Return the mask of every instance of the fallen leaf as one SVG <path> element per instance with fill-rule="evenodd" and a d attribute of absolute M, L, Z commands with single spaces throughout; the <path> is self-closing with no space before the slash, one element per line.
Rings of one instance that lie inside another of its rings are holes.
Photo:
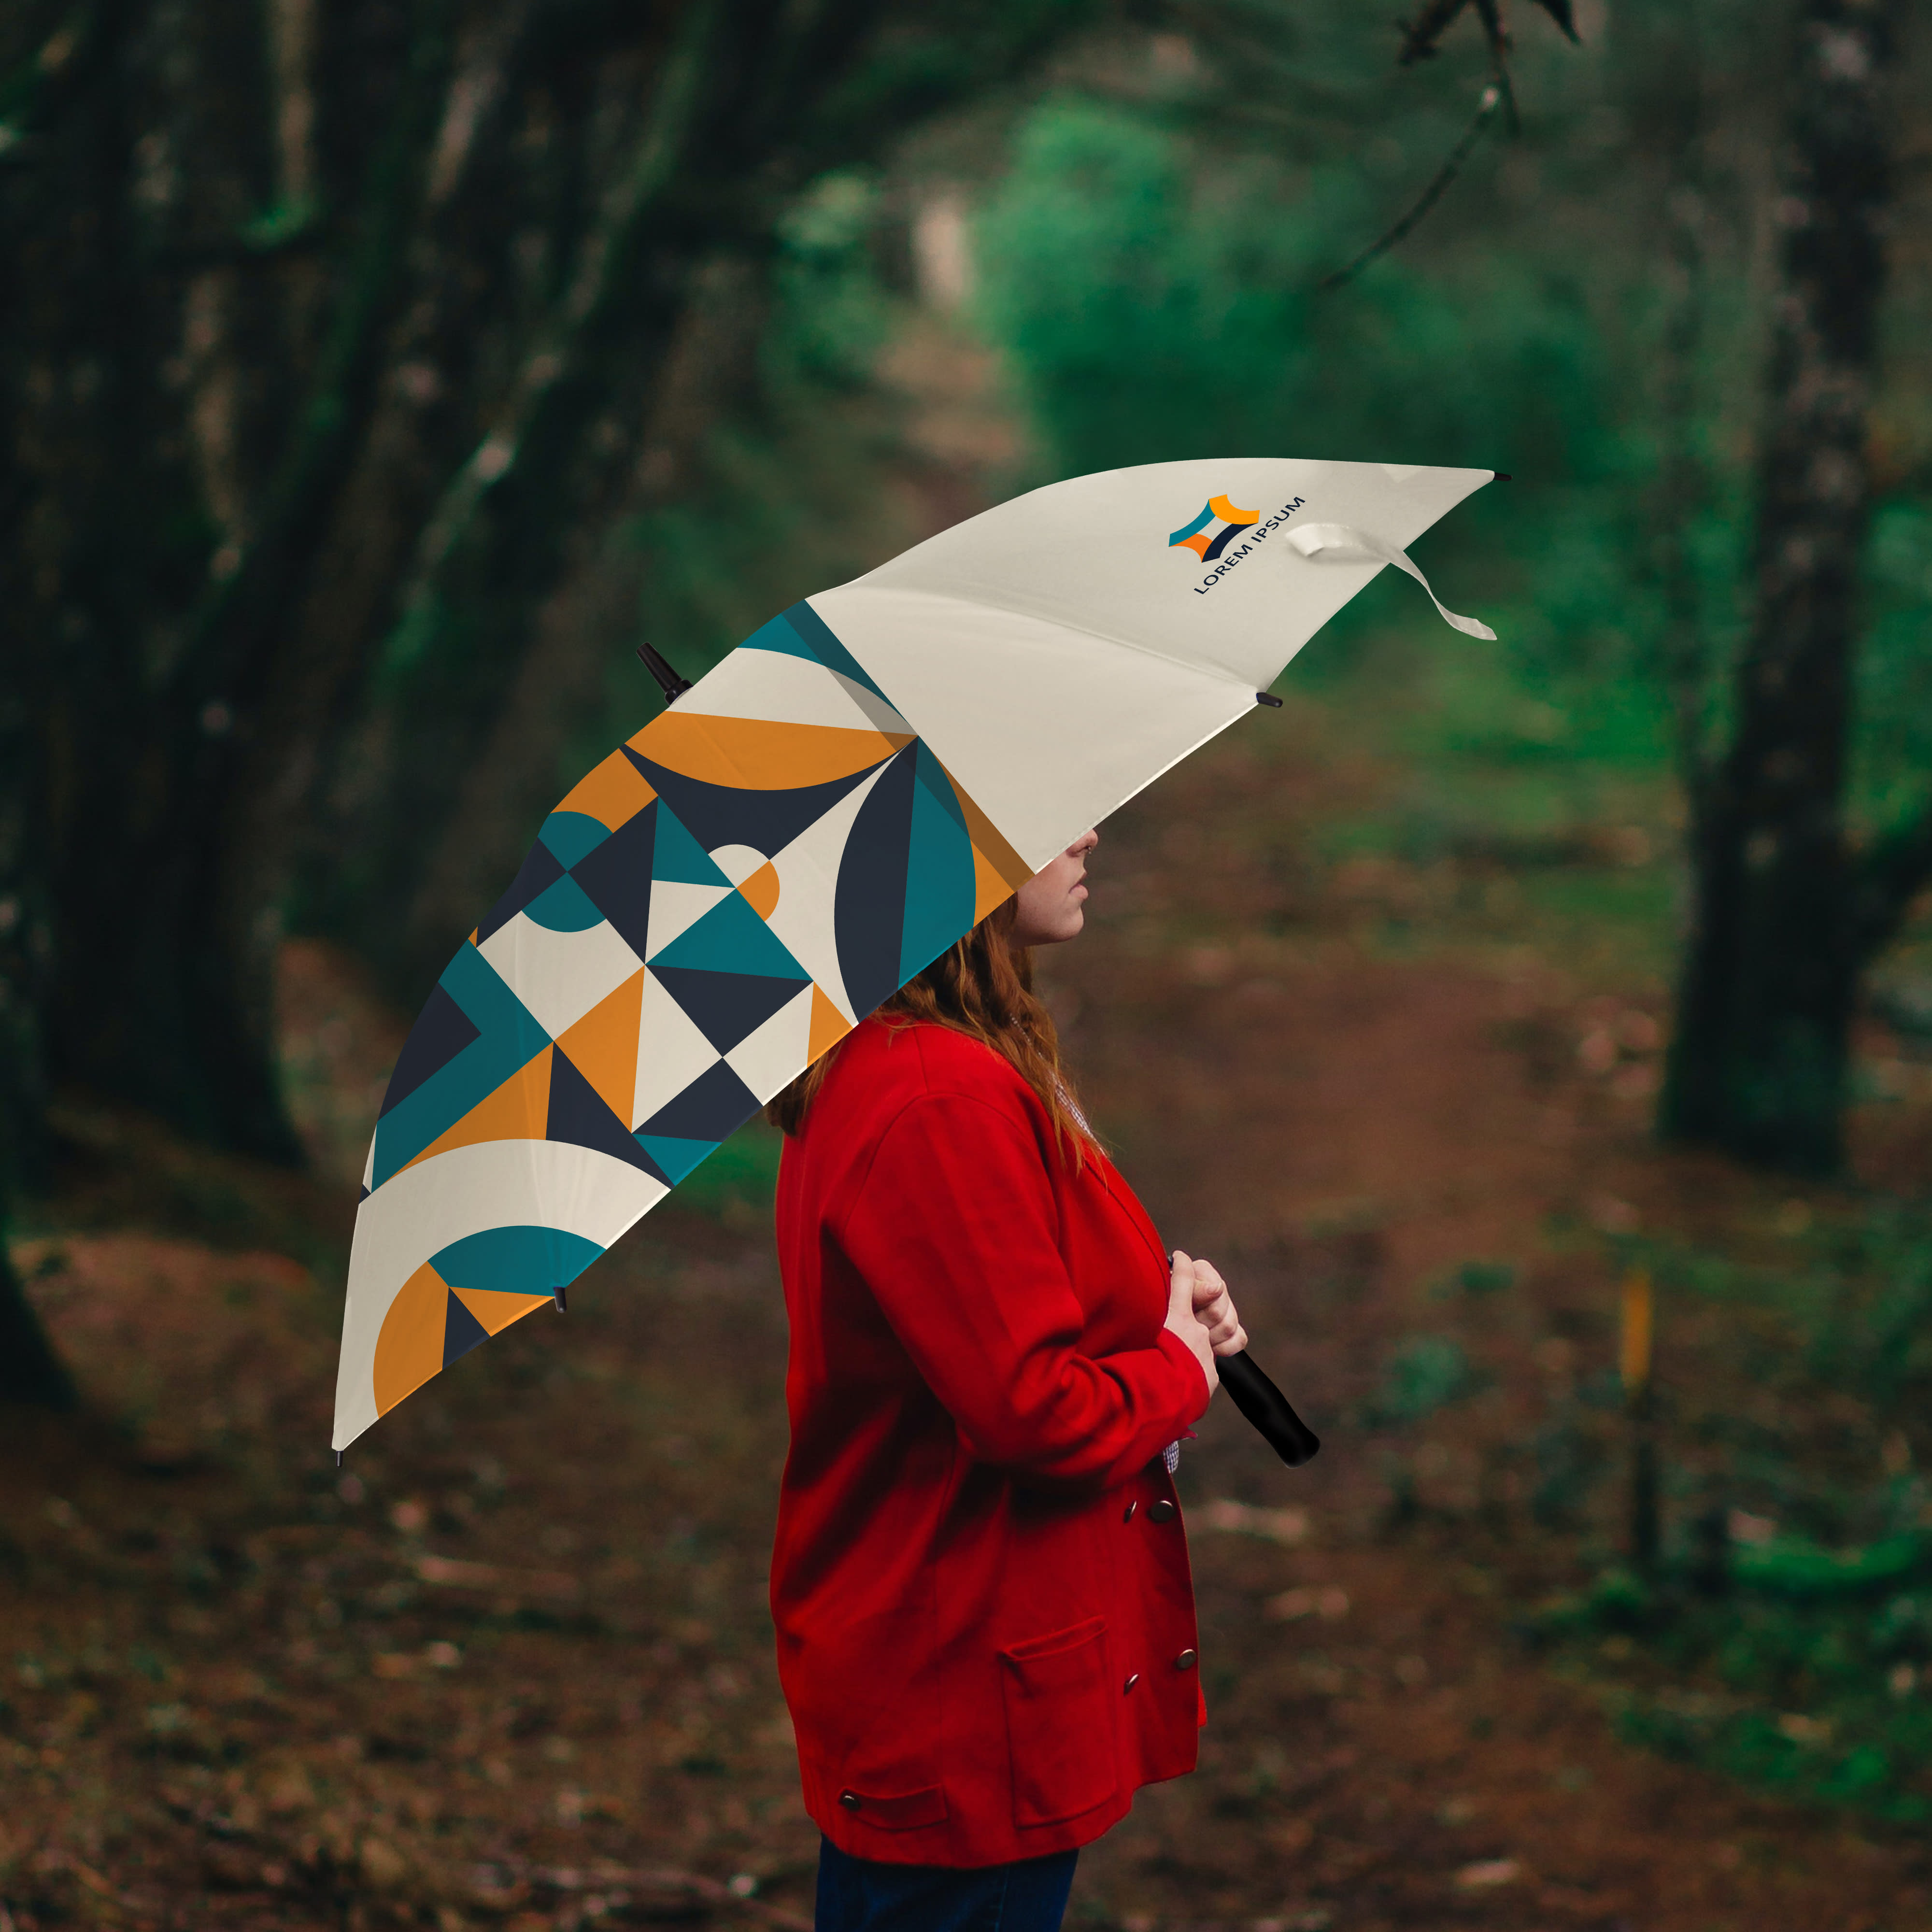
<path fill-rule="evenodd" d="M 1202 1527 L 1224 1532 L 1249 1534 L 1290 1546 L 1305 1540 L 1310 1527 L 1308 1512 L 1300 1508 L 1265 1508 L 1225 1498 L 1210 1501 L 1202 1511 L 1198 1520 Z"/>
<path fill-rule="evenodd" d="M 1460 1869 L 1455 1875 L 1455 1883 L 1460 1888 L 1473 1890 L 1489 1888 L 1514 1883 L 1522 1875 L 1520 1861 L 1507 1858 L 1475 1862 Z"/>

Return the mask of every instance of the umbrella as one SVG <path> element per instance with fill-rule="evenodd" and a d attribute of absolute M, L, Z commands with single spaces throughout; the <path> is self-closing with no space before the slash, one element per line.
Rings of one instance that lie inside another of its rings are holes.
<path fill-rule="evenodd" d="M 770 1098 L 1076 837 L 1256 705 L 1304 642 L 1386 565 L 1418 577 L 1405 548 L 1495 472 L 1372 464 L 1241 458 L 1150 465 L 1071 479 L 1020 496 L 934 537 L 862 578 L 792 605 L 688 688 L 657 662 L 673 703 L 584 777 L 548 817 L 515 878 L 450 961 L 409 1034 L 386 1093 L 369 1151 L 352 1243 L 333 1433 L 338 1452 L 416 1388 L 490 1336 L 548 1303 Z M 1279 1394 L 1236 1369 L 1229 1388 L 1291 1461 L 1312 1451 L 1281 1419 Z"/>

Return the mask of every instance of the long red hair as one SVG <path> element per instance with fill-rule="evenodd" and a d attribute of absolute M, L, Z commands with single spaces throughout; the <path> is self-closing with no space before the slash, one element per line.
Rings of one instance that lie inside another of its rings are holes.
<path fill-rule="evenodd" d="M 877 1009 L 877 1016 L 904 1023 L 924 1022 L 946 1026 L 979 1040 L 1008 1060 L 1039 1098 L 1052 1123 L 1057 1142 L 1070 1148 L 1077 1168 L 1090 1132 L 1062 1068 L 1056 1029 L 1046 1007 L 1034 992 L 1031 950 L 1012 943 L 1018 902 L 1010 897 Z M 765 1110 L 767 1120 L 788 1135 L 796 1135 L 838 1049 L 836 1046 L 772 1099 Z"/>

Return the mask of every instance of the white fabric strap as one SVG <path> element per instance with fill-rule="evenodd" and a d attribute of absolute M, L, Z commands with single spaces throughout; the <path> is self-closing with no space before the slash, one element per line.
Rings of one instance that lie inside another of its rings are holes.
<path fill-rule="evenodd" d="M 1446 622 L 1465 634 L 1494 642 L 1496 633 L 1480 622 L 1449 611 L 1436 596 L 1423 573 L 1402 550 L 1352 526 L 1335 524 L 1312 524 L 1289 529 L 1288 541 L 1297 550 L 1311 559 L 1322 557 L 1340 562 L 1374 562 L 1399 568 L 1419 583 Z"/>

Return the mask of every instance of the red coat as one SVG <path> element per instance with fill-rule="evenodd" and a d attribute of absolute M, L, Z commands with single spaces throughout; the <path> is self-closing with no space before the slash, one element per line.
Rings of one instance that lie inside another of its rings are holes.
<path fill-rule="evenodd" d="M 1138 1786 L 1192 1769 L 1202 1712 L 1186 1539 L 1160 1452 L 1204 1412 L 1209 1391 L 1192 1354 L 1163 1328 L 1170 1270 L 1160 1237 L 1110 1162 L 1090 1148 L 1078 1174 L 1056 1150 L 1047 1112 L 1014 1070 L 993 1051 L 949 1028 L 868 1020 L 841 1046 L 799 1136 L 785 1145 L 777 1196 L 778 1240 L 792 1338 L 787 1392 L 793 1437 L 782 1490 L 771 1589 L 782 1681 L 797 1734 L 806 1809 L 841 1850 L 872 1860 L 971 1868 L 1054 1852 L 1094 1840 L 1125 1814 Z"/>

